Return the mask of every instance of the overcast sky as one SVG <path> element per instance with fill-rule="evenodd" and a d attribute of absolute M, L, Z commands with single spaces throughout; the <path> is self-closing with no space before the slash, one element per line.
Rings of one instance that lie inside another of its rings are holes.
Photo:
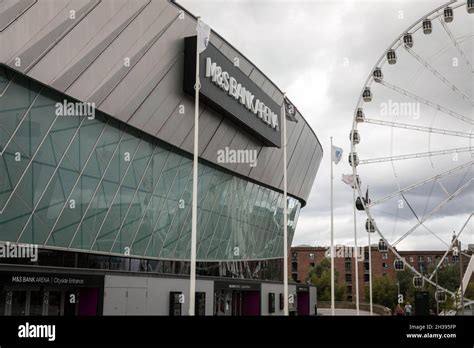
<path fill-rule="evenodd" d="M 316 133 L 325 151 L 325 157 L 320 167 L 307 205 L 301 212 L 293 244 L 328 245 L 330 240 L 330 136 L 334 136 L 334 144 L 344 148 L 344 158 L 334 169 L 335 242 L 343 244 L 353 245 L 353 227 L 352 190 L 340 181 L 341 173 L 352 173 L 346 159 L 350 149 L 349 136 L 354 111 L 363 85 L 374 64 L 392 42 L 409 26 L 433 9 L 444 4 L 438 1 L 266 1 L 180 0 L 179 3 L 206 22 L 246 56 L 284 91 L 298 108 Z M 392 242 L 402 235 L 417 222 L 411 210 L 421 219 L 445 199 L 473 177 L 472 165 L 441 181 L 442 185 L 430 183 L 406 193 L 408 204 L 399 209 L 399 197 L 374 208 L 374 216 L 384 235 Z M 468 152 L 455 159 L 451 155 L 407 161 L 360 166 L 363 189 L 369 184 L 372 198 L 381 198 L 393 191 L 472 160 Z M 470 146 L 470 139 L 406 131 L 393 128 L 362 125 L 360 129 L 362 139 L 359 152 L 361 159 L 448 149 Z M 473 114 L 472 106 L 452 93 L 432 74 L 401 48 L 397 50 L 399 61 L 396 65 L 383 67 L 385 78 L 395 84 L 471 118 Z M 469 185 L 449 204 L 444 206 L 399 245 L 399 249 L 444 249 L 454 230 L 459 231 L 474 207 L 473 185 Z M 439 22 L 435 22 L 432 35 L 423 35 L 420 31 L 414 36 L 415 50 L 469 97 L 473 98 L 472 76 Z M 422 105 L 417 113 L 415 104 L 405 104 L 415 108 L 402 120 L 391 115 L 387 120 L 473 133 L 472 126 Z M 460 40 L 473 32 L 474 15 L 469 16 L 464 8 L 455 11 L 455 20 L 449 27 L 460 42 L 463 51 L 474 64 L 472 40 Z M 401 103 L 414 101 L 378 85 L 373 87 L 374 102 L 364 108 L 367 117 L 380 119 L 381 106 L 391 101 Z M 357 212 L 359 244 L 367 244 L 367 234 L 362 227 L 366 217 L 364 212 Z M 470 222 L 461 236 L 464 244 L 474 243 L 473 232 L 474 221 Z"/>

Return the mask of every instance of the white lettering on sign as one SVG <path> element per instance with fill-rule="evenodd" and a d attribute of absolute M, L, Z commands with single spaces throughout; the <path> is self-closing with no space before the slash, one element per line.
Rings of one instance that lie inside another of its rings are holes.
<path fill-rule="evenodd" d="M 212 61 L 210 57 L 206 57 L 206 70 L 205 77 L 209 78 L 213 83 L 226 92 L 243 106 L 259 118 L 270 127 L 276 130 L 279 128 L 277 114 L 275 113 L 259 99 L 255 99 L 254 95 L 237 81 L 234 77 L 230 76 L 228 72 L 222 70 L 222 68 Z"/>

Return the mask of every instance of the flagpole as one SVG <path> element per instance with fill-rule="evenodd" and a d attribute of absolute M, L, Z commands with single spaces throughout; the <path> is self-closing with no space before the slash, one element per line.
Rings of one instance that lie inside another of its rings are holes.
<path fill-rule="evenodd" d="M 335 313 L 335 289 L 334 281 L 335 283 L 334 261 L 334 223 L 333 200 L 333 156 L 332 157 L 333 149 L 333 138 L 331 135 L 330 139 L 331 149 L 331 154 L 330 158 L 331 166 L 330 174 L 331 178 L 330 192 L 331 214 L 331 254 L 330 252 L 331 260 L 331 312 L 334 317 Z"/>
<path fill-rule="evenodd" d="M 199 57 L 200 53 L 198 47 L 198 42 L 196 42 L 196 66 L 195 89 L 195 104 L 194 127 L 194 138 L 193 161 L 193 176 L 192 199 L 192 222 L 191 245 L 190 276 L 189 314 L 191 316 L 195 316 L 195 298 L 196 276 L 196 259 L 197 237 L 197 196 L 198 174 L 198 149 L 199 121 L 199 93 L 200 89 L 199 68 Z M 197 17 L 198 24 L 201 17 Z"/>
<path fill-rule="evenodd" d="M 355 193 L 357 182 L 356 183 L 356 178 L 354 178 L 355 180 L 353 190 L 353 210 L 354 230 L 355 252 L 355 271 L 356 275 L 355 279 L 356 291 L 356 315 L 359 315 L 359 282 L 358 261 L 358 251 L 357 234 L 356 213 L 356 193 Z"/>
<path fill-rule="evenodd" d="M 289 300 L 288 281 L 288 249 L 287 226 L 287 142 L 286 115 L 285 104 L 286 92 L 283 99 L 283 139 L 284 140 L 283 147 L 283 159 L 284 191 L 284 218 L 283 223 L 284 227 L 283 234 L 283 243 L 284 251 L 283 249 L 284 263 L 284 272 L 283 276 L 284 280 L 284 315 L 287 316 L 289 315 L 289 308 L 288 304 Z"/>
<path fill-rule="evenodd" d="M 373 315 L 373 309 L 372 290 L 372 267 L 371 260 L 372 262 L 371 253 L 371 234 L 372 233 L 368 232 L 368 236 L 369 254 L 369 291 L 370 311 L 370 315 Z"/>

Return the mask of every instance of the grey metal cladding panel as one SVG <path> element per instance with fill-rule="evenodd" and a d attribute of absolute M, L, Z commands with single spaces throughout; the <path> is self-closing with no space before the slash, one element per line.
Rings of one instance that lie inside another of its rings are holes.
<path fill-rule="evenodd" d="M 305 181 L 307 176 L 310 175 L 309 169 L 313 164 L 313 158 L 317 157 L 316 151 L 317 153 L 317 145 L 313 142 L 310 144 L 311 148 L 308 152 L 304 157 L 304 162 L 298 166 L 295 170 L 297 173 L 297 179 L 293 187 L 293 192 L 298 193 L 300 192 L 303 185 Z"/>
<path fill-rule="evenodd" d="M 164 28 L 150 39 L 136 52 L 128 56 L 130 66 L 123 65 L 116 71 L 98 88 L 94 92 L 89 99 L 99 105 L 114 91 L 116 101 L 123 101 L 123 96 L 128 94 L 130 90 L 133 90 L 133 86 L 131 85 L 131 81 L 138 83 L 142 82 L 147 75 L 148 70 L 147 58 L 143 59 L 148 52 L 162 36 L 173 30 L 171 28 L 175 23 L 177 25 L 184 21 L 179 20 L 176 14 L 175 18 L 170 19 L 168 23 L 165 24 Z M 141 71 L 144 73 L 143 79 L 139 80 L 136 73 Z M 110 110 L 116 112 L 120 106 L 113 102 L 109 101 L 109 105 L 117 106 L 116 110 Z M 148 55 L 148 57 L 155 57 L 153 53 Z M 130 75 L 130 71 L 134 71 L 134 74 Z M 116 87 L 120 84 L 122 85 L 118 88 Z M 128 75 L 129 79 L 125 79 Z M 137 65 L 138 68 L 134 70 Z M 140 71 L 139 67 L 142 67 Z"/>
<path fill-rule="evenodd" d="M 130 100 L 134 106 L 147 98 L 152 91 L 154 87 L 151 81 L 156 84 L 160 84 L 160 77 L 168 69 L 170 64 L 175 64 L 176 59 L 180 58 L 184 49 L 183 40 L 178 39 L 191 31 L 192 23 L 190 20 L 182 19 L 178 19 L 178 14 L 174 9 L 170 7 L 163 14 L 160 18 L 165 18 L 166 24 L 164 28 L 153 36 L 147 44 L 153 43 L 135 65 L 128 68 L 122 67 L 122 74 L 126 72 L 119 84 L 112 85 L 113 89 L 103 103 L 103 108 L 113 114 L 119 114 L 121 119 L 127 119 L 127 111 L 131 107 Z M 149 132 L 156 133 L 159 129 L 154 129 Z M 144 46 L 139 54 L 143 53 L 146 46 Z M 101 89 L 108 90 L 104 84 Z M 135 62 L 135 57 L 130 60 Z M 116 77 L 120 77 L 119 72 Z M 182 88 L 179 93 L 182 94 Z M 182 78 L 180 82 L 182 85 Z"/>
<path fill-rule="evenodd" d="M 9 61 L 17 56 L 17 52 L 21 51 L 30 42 L 32 38 L 37 37 L 38 33 L 44 30 L 48 25 L 57 15 L 59 13 L 69 5 L 70 1 L 61 2 L 55 1 L 42 1 L 31 7 L 0 35 L 0 52 L 1 62 L 6 64 Z"/>
<path fill-rule="evenodd" d="M 182 66 L 178 63 L 183 60 L 178 58 L 173 64 L 169 65 L 163 73 L 164 76 L 128 121 L 128 123 L 138 128 L 142 129 L 148 133 L 156 135 L 173 111 L 168 107 L 161 108 L 163 104 L 172 104 L 174 107 L 178 103 L 182 94 L 177 93 L 181 85 L 178 77 L 182 76 Z M 163 111 L 169 109 L 168 113 Z"/>
<path fill-rule="evenodd" d="M 38 61 L 71 30 L 91 11 L 100 3 L 100 0 L 96 0 L 84 1 L 76 0 L 66 9 L 60 12 L 48 26 L 46 30 L 40 32 L 29 47 L 16 54 L 17 57 L 21 59 L 21 66 L 16 66 L 16 58 L 12 59 L 8 64 L 9 66 L 22 72 L 28 72 L 34 64 Z M 69 13 L 74 10 L 75 12 L 75 18 L 71 19 Z"/>
<path fill-rule="evenodd" d="M 220 125 L 217 129 L 201 156 L 202 157 L 217 164 L 217 150 L 223 149 L 227 146 L 229 146 L 237 132 L 235 124 L 228 119 L 224 118 Z M 226 168 L 231 167 L 228 165 L 219 163 L 219 165 Z"/>
<path fill-rule="evenodd" d="M 75 97 L 80 100 L 87 101 L 89 96 L 118 70 L 124 65 L 124 57 L 130 57 L 142 47 L 139 43 L 145 43 L 149 37 L 154 35 L 156 31 L 149 33 L 148 30 L 152 24 L 160 15 L 166 7 L 166 2 L 162 1 L 152 1 L 147 7 L 147 11 L 141 12 L 140 16 L 129 25 L 93 62 L 71 86 L 67 89 L 67 93 Z M 163 26 L 167 23 L 159 23 Z"/>
<path fill-rule="evenodd" d="M 113 1 L 115 0 L 108 0 L 101 3 L 95 11 L 85 18 L 83 22 L 79 25 L 56 46 L 30 73 L 37 74 L 47 69 L 42 68 L 44 64 L 49 64 L 48 58 L 55 54 L 61 56 L 59 60 L 57 56 L 53 58 L 58 60 L 58 65 L 61 69 L 58 74 L 53 74 L 54 79 L 51 84 L 55 89 L 63 91 L 67 89 L 119 35 L 139 14 L 145 7 L 149 4 L 150 0 L 137 1 L 131 2 L 127 0 Z M 69 48 L 63 49 L 64 45 Z M 103 24 L 105 17 L 107 20 Z"/>
<path fill-rule="evenodd" d="M 296 193 L 300 188 L 306 174 L 307 168 L 310 164 L 311 157 L 316 146 L 313 140 L 312 134 L 309 126 L 305 127 L 298 143 L 289 162 L 288 167 L 288 176 L 293 179 L 289 183 L 288 191 Z M 283 188 L 283 179 L 278 187 Z"/>
<path fill-rule="evenodd" d="M 311 165 L 310 165 L 306 174 L 301 188 L 298 196 L 301 197 L 307 201 L 316 176 L 318 170 L 322 159 L 322 150 L 318 144 L 316 148 L 315 153 L 311 161 Z"/>
<path fill-rule="evenodd" d="M 0 1 L 0 32 L 2 32 L 11 24 L 34 4 L 38 1 L 36 0 L 5 0 L 4 2 Z"/>
<path fill-rule="evenodd" d="M 253 69 L 249 76 L 256 84 L 257 86 L 261 87 L 264 83 L 266 79 L 264 75 L 257 69 Z"/>
<path fill-rule="evenodd" d="M 210 42 L 217 48 L 220 49 L 220 48 L 224 43 L 223 39 L 222 39 L 217 35 L 215 33 L 211 32 L 210 38 Z"/>
<path fill-rule="evenodd" d="M 239 150 L 244 150 L 246 149 L 249 142 L 249 138 L 248 135 L 239 129 L 237 129 L 237 131 L 232 141 L 229 145 L 229 149 L 238 151 Z M 241 172 L 237 171 L 237 167 L 239 166 L 239 162 L 234 164 L 230 164 L 228 168 L 241 174 L 243 174 Z M 245 165 L 250 169 L 249 163 Z"/>
<path fill-rule="evenodd" d="M 251 72 L 253 69 L 253 67 L 248 60 L 241 55 L 234 49 L 226 43 L 224 42 L 220 48 L 220 52 L 224 54 L 228 59 L 235 63 L 234 59 L 238 59 L 238 66 L 237 66 L 244 74 L 248 76 Z"/>
<path fill-rule="evenodd" d="M 208 145 L 212 138 L 214 134 L 222 122 L 224 118 L 223 116 L 211 109 L 208 109 L 206 106 L 200 105 L 199 128 L 199 154 L 201 155 L 204 151 Z M 192 125 L 184 141 L 182 142 L 181 147 L 184 150 L 193 153 L 194 127 L 194 123 L 192 120 Z M 187 117 L 194 120 L 194 110 L 192 106 L 191 109 L 190 114 L 187 113 Z M 194 105 L 194 100 L 190 97 L 186 96 L 183 100 L 187 100 L 192 105 Z"/>
<path fill-rule="evenodd" d="M 262 86 L 262 89 L 265 93 L 271 97 L 272 97 L 276 89 L 275 85 L 270 81 L 267 78 Z"/>
<path fill-rule="evenodd" d="M 278 187 L 280 183 L 283 174 L 281 169 L 283 165 L 283 153 L 282 149 L 277 149 L 275 148 L 271 150 L 275 153 L 271 154 L 270 161 L 265 166 L 262 173 L 260 174 L 258 178 L 274 187 Z M 288 162 L 289 160 L 298 140 L 303 129 L 305 125 L 304 121 L 295 123 L 291 122 L 287 122 L 287 126 L 288 146 L 287 148 Z M 253 174 L 253 171 L 250 173 Z"/>
<path fill-rule="evenodd" d="M 247 145 L 246 150 L 256 150 L 258 155 L 262 149 L 263 148 L 262 143 L 261 141 L 251 135 L 248 135 L 248 137 L 249 141 Z M 252 169 L 253 168 L 248 165 L 243 163 L 238 165 L 235 170 L 239 173 L 246 176 L 249 176 L 249 174 Z M 257 167 L 258 165 L 258 158 L 257 160 Z"/>
<path fill-rule="evenodd" d="M 277 104 L 282 105 L 283 101 L 283 93 L 281 92 L 277 89 L 275 89 L 275 90 L 272 97 L 277 103 Z"/>

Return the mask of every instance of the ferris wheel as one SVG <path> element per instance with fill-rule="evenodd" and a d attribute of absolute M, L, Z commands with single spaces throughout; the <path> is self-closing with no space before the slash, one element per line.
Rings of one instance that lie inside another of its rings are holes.
<path fill-rule="evenodd" d="M 395 256 L 393 267 L 397 270 L 410 269 L 414 274 L 413 282 L 416 288 L 431 284 L 454 298 L 461 290 L 444 288 L 435 283 L 435 274 L 447 256 L 457 252 L 461 238 L 469 243 L 474 243 L 473 231 L 474 191 L 474 146 L 474 0 L 468 0 L 463 2 L 451 1 L 433 10 L 418 20 L 393 41 L 377 61 L 363 86 L 355 111 L 350 135 L 351 147 L 349 162 L 353 170 L 353 187 L 358 196 L 355 202 L 356 210 L 364 210 L 367 216 L 361 223 L 369 234 L 377 232 L 380 236 L 379 249 L 391 251 Z M 441 260 L 425 260 L 424 268 L 415 267 L 412 260 L 406 260 L 398 251 L 405 249 L 427 250 L 432 249 L 445 251 Z M 470 259 L 469 270 L 474 266 L 470 254 L 460 252 Z"/>

